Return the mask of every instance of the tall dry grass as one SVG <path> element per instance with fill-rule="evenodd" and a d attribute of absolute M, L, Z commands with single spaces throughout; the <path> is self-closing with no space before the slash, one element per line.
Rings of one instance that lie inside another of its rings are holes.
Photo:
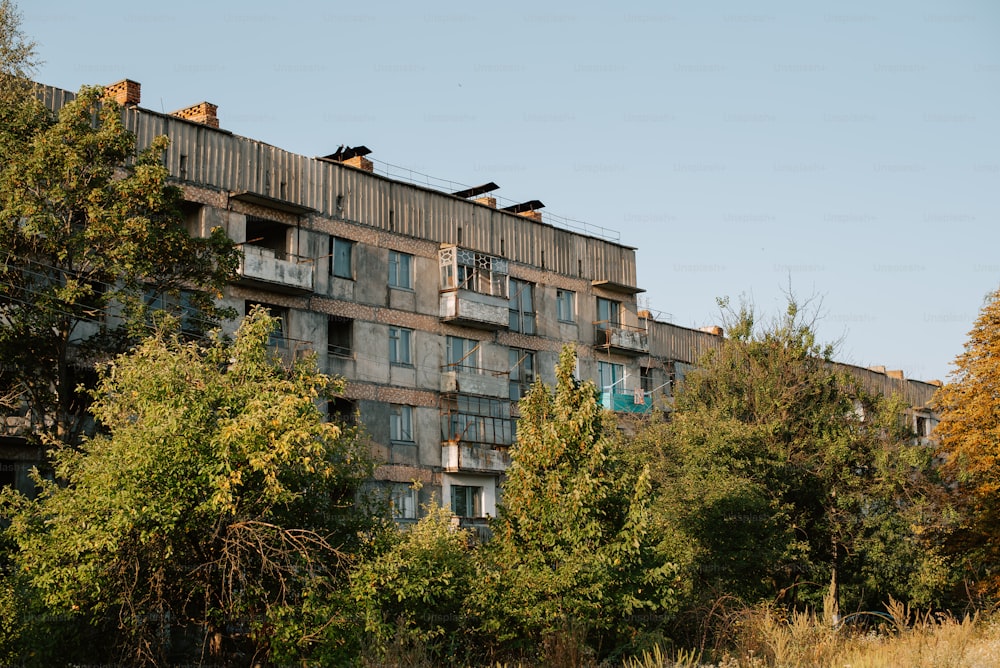
<path fill-rule="evenodd" d="M 961 619 L 946 615 L 915 612 L 899 602 L 891 601 L 886 607 L 886 613 L 861 613 L 835 626 L 809 613 L 796 613 L 786 616 L 779 610 L 764 608 L 746 609 L 730 631 L 727 647 L 716 661 L 702 661 L 701 656 L 689 652 L 668 658 L 660 651 L 645 653 L 642 657 L 626 662 L 625 668 L 902 668 L 991 668 L 1000 665 L 1000 624 L 973 616 Z"/>
<path fill-rule="evenodd" d="M 918 612 L 891 600 L 884 611 L 850 615 L 836 626 L 812 613 L 785 613 L 778 608 L 758 607 L 729 612 L 725 617 L 727 628 L 724 649 L 717 649 L 713 658 L 697 650 L 682 650 L 670 653 L 658 647 L 622 664 L 623 668 L 991 668 L 1000 665 L 1000 616 L 985 618 L 976 615 L 960 619 L 948 615 Z M 598 666 L 593 656 L 580 651 L 580 643 L 568 636 L 547 643 L 538 662 L 495 663 L 493 668 L 530 668 L 534 666 L 594 668 Z M 376 659 L 361 662 L 363 666 L 424 668 L 434 665 L 419 646 L 390 646 Z"/>

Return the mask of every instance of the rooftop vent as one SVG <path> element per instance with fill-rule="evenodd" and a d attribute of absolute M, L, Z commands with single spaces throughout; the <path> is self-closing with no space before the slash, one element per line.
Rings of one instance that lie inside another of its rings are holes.
<path fill-rule="evenodd" d="M 124 79 L 120 81 L 104 87 L 104 95 L 105 99 L 114 99 L 119 105 L 126 106 L 132 106 L 140 104 L 140 95 L 141 83 L 128 79 Z"/>
<path fill-rule="evenodd" d="M 495 197 L 485 194 L 496 190 L 500 187 L 493 182 L 452 193 L 453 195 L 464 199 L 473 198 L 474 202 L 496 209 L 497 201 Z"/>
<path fill-rule="evenodd" d="M 219 128 L 219 122 L 217 116 L 218 106 L 204 101 L 199 103 L 171 113 L 170 115 L 186 120 L 206 125 L 215 128 Z"/>
<path fill-rule="evenodd" d="M 364 157 L 372 152 L 366 146 L 348 147 L 341 145 L 335 153 L 325 156 L 319 159 L 339 163 L 369 172 L 373 172 L 374 167 L 372 162 Z"/>
<path fill-rule="evenodd" d="M 512 213 L 540 222 L 542 219 L 541 213 L 537 209 L 544 208 L 545 204 L 538 200 L 529 201 L 502 208 L 501 211 Z"/>

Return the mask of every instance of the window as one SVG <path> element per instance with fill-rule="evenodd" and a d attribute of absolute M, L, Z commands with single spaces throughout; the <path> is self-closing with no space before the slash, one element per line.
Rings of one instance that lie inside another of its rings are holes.
<path fill-rule="evenodd" d="M 287 346 L 288 317 L 289 309 L 282 307 L 247 300 L 245 303 L 245 315 L 249 315 L 252 309 L 256 306 L 263 308 L 270 316 L 276 319 L 275 329 L 270 332 L 268 345 L 273 347 L 286 348 Z"/>
<path fill-rule="evenodd" d="M 923 438 L 931 436 L 934 427 L 934 423 L 930 417 L 924 416 L 916 416 L 915 425 L 916 436 Z"/>
<path fill-rule="evenodd" d="M 407 405 L 395 405 L 391 405 L 390 422 L 390 440 L 394 442 L 405 442 L 409 443 L 414 441 L 412 427 L 412 407 Z"/>
<path fill-rule="evenodd" d="M 513 348 L 509 352 L 510 373 L 509 378 L 509 396 L 512 401 L 516 401 L 524 396 L 535 379 L 534 370 L 534 352 Z"/>
<path fill-rule="evenodd" d="M 624 368 L 622 364 L 618 364 L 600 361 L 599 360 L 598 365 L 599 387 L 602 392 L 609 392 L 625 393 L 624 384 L 620 382 L 624 377 Z"/>
<path fill-rule="evenodd" d="M 451 491 L 451 510 L 454 515 L 470 518 L 482 516 L 482 487 L 467 486 L 461 485 L 452 485 L 450 489 Z"/>
<path fill-rule="evenodd" d="M 412 289 L 412 255 L 389 250 L 389 265 L 388 284 L 392 287 L 407 289 Z"/>
<path fill-rule="evenodd" d="M 355 401 L 342 397 L 336 397 L 328 402 L 327 407 L 327 412 L 329 421 L 344 425 L 352 426 L 357 423 L 357 405 Z"/>
<path fill-rule="evenodd" d="M 557 290 L 557 297 L 556 301 L 557 307 L 557 320 L 564 322 L 575 322 L 575 300 L 576 296 L 575 292 L 567 290 Z"/>
<path fill-rule="evenodd" d="M 513 278 L 509 281 L 510 290 L 509 307 L 509 330 L 529 334 L 535 334 L 535 314 L 533 304 L 533 284 Z"/>
<path fill-rule="evenodd" d="M 447 441 L 473 443 L 484 445 L 507 446 L 513 444 L 513 428 L 514 422 L 511 418 L 510 402 L 506 400 L 463 394 L 445 396 L 442 403 L 442 440 Z"/>
<path fill-rule="evenodd" d="M 640 367 L 640 386 L 643 392 L 650 393 L 653 391 L 653 382 L 652 369 L 648 367 Z"/>
<path fill-rule="evenodd" d="M 213 323 L 209 318 L 201 314 L 193 299 L 193 293 L 183 289 L 179 293 L 159 292 L 150 286 L 144 290 L 142 299 L 148 310 L 146 316 L 149 321 L 156 319 L 155 311 L 163 311 L 171 314 L 178 318 L 182 334 L 200 334 Z"/>
<path fill-rule="evenodd" d="M 400 327 L 389 327 L 389 358 L 391 364 L 400 365 L 412 365 L 412 336 L 413 330 Z"/>
<path fill-rule="evenodd" d="M 333 276 L 347 279 L 353 279 L 352 264 L 352 258 L 354 242 L 350 240 L 338 237 L 331 237 L 331 273 Z"/>
<path fill-rule="evenodd" d="M 605 329 L 618 328 L 620 325 L 620 302 L 598 297 L 597 300 L 597 329 Z"/>
<path fill-rule="evenodd" d="M 416 519 L 417 515 L 417 490 L 408 485 L 400 484 L 391 486 L 390 497 L 393 518 L 397 520 L 404 519 Z"/>
<path fill-rule="evenodd" d="M 458 337 L 448 336 L 446 344 L 447 348 L 446 355 L 446 364 L 450 370 L 459 371 L 469 371 L 473 372 L 478 371 L 479 345 L 479 341 Z"/>
<path fill-rule="evenodd" d="M 328 321 L 328 354 L 332 356 L 341 357 L 351 357 L 352 351 L 352 342 L 353 320 L 340 316 L 329 316 Z"/>

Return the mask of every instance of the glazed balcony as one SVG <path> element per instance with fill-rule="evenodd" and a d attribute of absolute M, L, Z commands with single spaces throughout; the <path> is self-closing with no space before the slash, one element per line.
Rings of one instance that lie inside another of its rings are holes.
<path fill-rule="evenodd" d="M 441 273 L 439 315 L 443 322 L 470 327 L 492 330 L 506 329 L 509 323 L 508 274 L 508 262 L 504 259 L 453 246 L 440 249 L 439 260 Z"/>

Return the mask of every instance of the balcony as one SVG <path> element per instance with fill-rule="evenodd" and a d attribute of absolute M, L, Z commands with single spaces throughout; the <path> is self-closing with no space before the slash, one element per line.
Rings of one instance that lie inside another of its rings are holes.
<path fill-rule="evenodd" d="M 441 396 L 441 439 L 446 449 L 451 446 L 469 448 L 476 452 L 487 451 L 492 452 L 503 451 L 514 443 L 514 422 L 511 417 L 511 402 L 506 399 L 457 393 L 448 393 Z M 466 453 L 465 455 L 456 455 L 455 462 L 470 461 L 468 457 L 475 459 L 473 454 Z M 482 455 L 480 459 L 493 457 L 495 462 L 496 455 Z"/>
<path fill-rule="evenodd" d="M 495 330 L 507 328 L 509 322 L 508 275 L 508 262 L 504 259 L 453 246 L 447 246 L 439 251 L 439 261 L 441 273 L 439 315 L 443 322 L 482 329 Z"/>
<path fill-rule="evenodd" d="M 238 270 L 240 282 L 286 293 L 303 293 L 312 291 L 314 283 L 314 266 L 312 261 L 269 248 L 247 244 L 242 247 L 243 253 Z"/>
<path fill-rule="evenodd" d="M 628 355 L 647 355 L 650 350 L 647 332 L 645 328 L 631 327 L 605 320 L 594 323 L 595 329 L 595 342 L 594 347 L 607 352 Z"/>
<path fill-rule="evenodd" d="M 606 409 L 619 413 L 633 413 L 644 414 L 652 411 L 652 398 L 651 393 L 643 392 L 640 388 L 632 392 L 619 393 L 605 389 L 600 396 L 600 405 Z"/>
<path fill-rule="evenodd" d="M 442 448 L 442 467 L 446 473 L 476 473 L 499 474 L 504 472 L 510 467 L 510 455 L 505 451 L 477 445 L 469 445 L 451 441 L 445 441 Z"/>
<path fill-rule="evenodd" d="M 508 371 L 496 371 L 459 365 L 446 365 L 441 368 L 441 382 L 440 391 L 446 393 L 460 393 L 507 399 L 509 394 Z"/>
<path fill-rule="evenodd" d="M 439 316 L 443 322 L 480 329 L 495 330 L 506 329 L 509 321 L 508 299 L 462 289 L 441 291 L 439 305 Z"/>

